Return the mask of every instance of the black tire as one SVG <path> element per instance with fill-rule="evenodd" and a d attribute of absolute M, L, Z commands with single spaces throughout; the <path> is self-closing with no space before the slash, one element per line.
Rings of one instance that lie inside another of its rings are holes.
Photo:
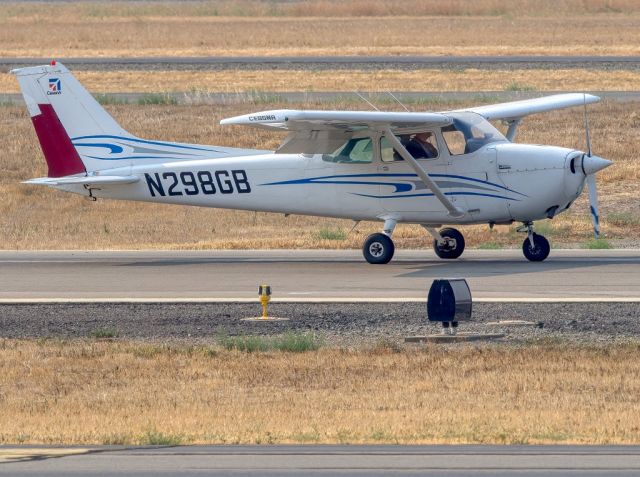
<path fill-rule="evenodd" d="M 463 235 L 457 229 L 451 228 L 446 228 L 439 231 L 440 235 L 444 238 L 452 239 L 454 242 L 448 246 L 440 246 L 437 240 L 434 239 L 433 247 L 437 256 L 443 259 L 455 259 L 461 256 L 465 248 L 465 241 Z"/>
<path fill-rule="evenodd" d="M 363 255 L 367 262 L 371 264 L 386 264 L 392 259 L 395 249 L 394 243 L 390 237 L 381 233 L 376 233 L 369 236 L 365 241 L 363 247 Z"/>
<path fill-rule="evenodd" d="M 524 255 L 529 261 L 536 262 L 540 262 L 545 260 L 548 256 L 550 252 L 550 245 L 548 241 L 544 236 L 533 233 L 534 248 L 531 246 L 528 236 L 524 241 L 522 246 Z"/>

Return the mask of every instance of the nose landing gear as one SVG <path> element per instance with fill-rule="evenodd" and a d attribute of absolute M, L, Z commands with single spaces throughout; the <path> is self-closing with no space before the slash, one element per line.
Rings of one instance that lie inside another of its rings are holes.
<path fill-rule="evenodd" d="M 535 262 L 540 262 L 545 260 L 548 256 L 550 252 L 550 245 L 548 241 L 544 236 L 534 233 L 533 228 L 533 222 L 523 224 L 525 225 L 528 236 L 524 241 L 522 247 L 524 256 L 530 261 Z"/>

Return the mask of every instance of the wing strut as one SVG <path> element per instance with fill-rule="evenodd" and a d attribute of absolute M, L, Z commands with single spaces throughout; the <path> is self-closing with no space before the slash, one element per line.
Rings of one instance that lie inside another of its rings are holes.
<path fill-rule="evenodd" d="M 506 138 L 511 142 L 515 139 L 516 131 L 517 133 L 517 128 L 521 121 L 521 119 L 513 119 L 506 121 L 507 126 L 508 124 L 508 130 L 506 134 Z"/>
<path fill-rule="evenodd" d="M 414 170 L 423 183 L 433 192 L 435 196 L 449 212 L 450 217 L 460 217 L 464 215 L 465 211 L 454 205 L 436 184 L 422 168 L 419 164 L 407 150 L 393 133 L 389 127 L 385 131 L 385 135 L 387 139 L 397 151 L 400 155 Z"/>

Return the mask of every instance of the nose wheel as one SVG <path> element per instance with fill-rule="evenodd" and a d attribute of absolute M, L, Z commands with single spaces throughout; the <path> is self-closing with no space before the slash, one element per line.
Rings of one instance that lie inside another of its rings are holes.
<path fill-rule="evenodd" d="M 522 246 L 524 255 L 529 261 L 536 262 L 544 261 L 548 256 L 550 252 L 550 245 L 548 241 L 544 236 L 531 232 L 530 236 L 525 239 Z"/>
<path fill-rule="evenodd" d="M 535 262 L 540 262 L 545 260 L 548 256 L 550 252 L 550 245 L 547 239 L 543 236 L 535 233 L 533 222 L 525 222 L 522 227 L 517 229 L 518 232 L 527 232 L 527 237 L 524 241 L 522 247 L 524 256 L 530 261 Z"/>

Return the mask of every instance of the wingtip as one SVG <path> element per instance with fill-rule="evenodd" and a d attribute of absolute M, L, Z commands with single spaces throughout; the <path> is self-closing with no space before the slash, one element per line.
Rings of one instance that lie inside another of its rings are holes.
<path fill-rule="evenodd" d="M 601 97 L 599 97 L 599 96 L 587 93 L 584 93 L 584 97 L 589 103 L 593 103 L 601 101 Z"/>

